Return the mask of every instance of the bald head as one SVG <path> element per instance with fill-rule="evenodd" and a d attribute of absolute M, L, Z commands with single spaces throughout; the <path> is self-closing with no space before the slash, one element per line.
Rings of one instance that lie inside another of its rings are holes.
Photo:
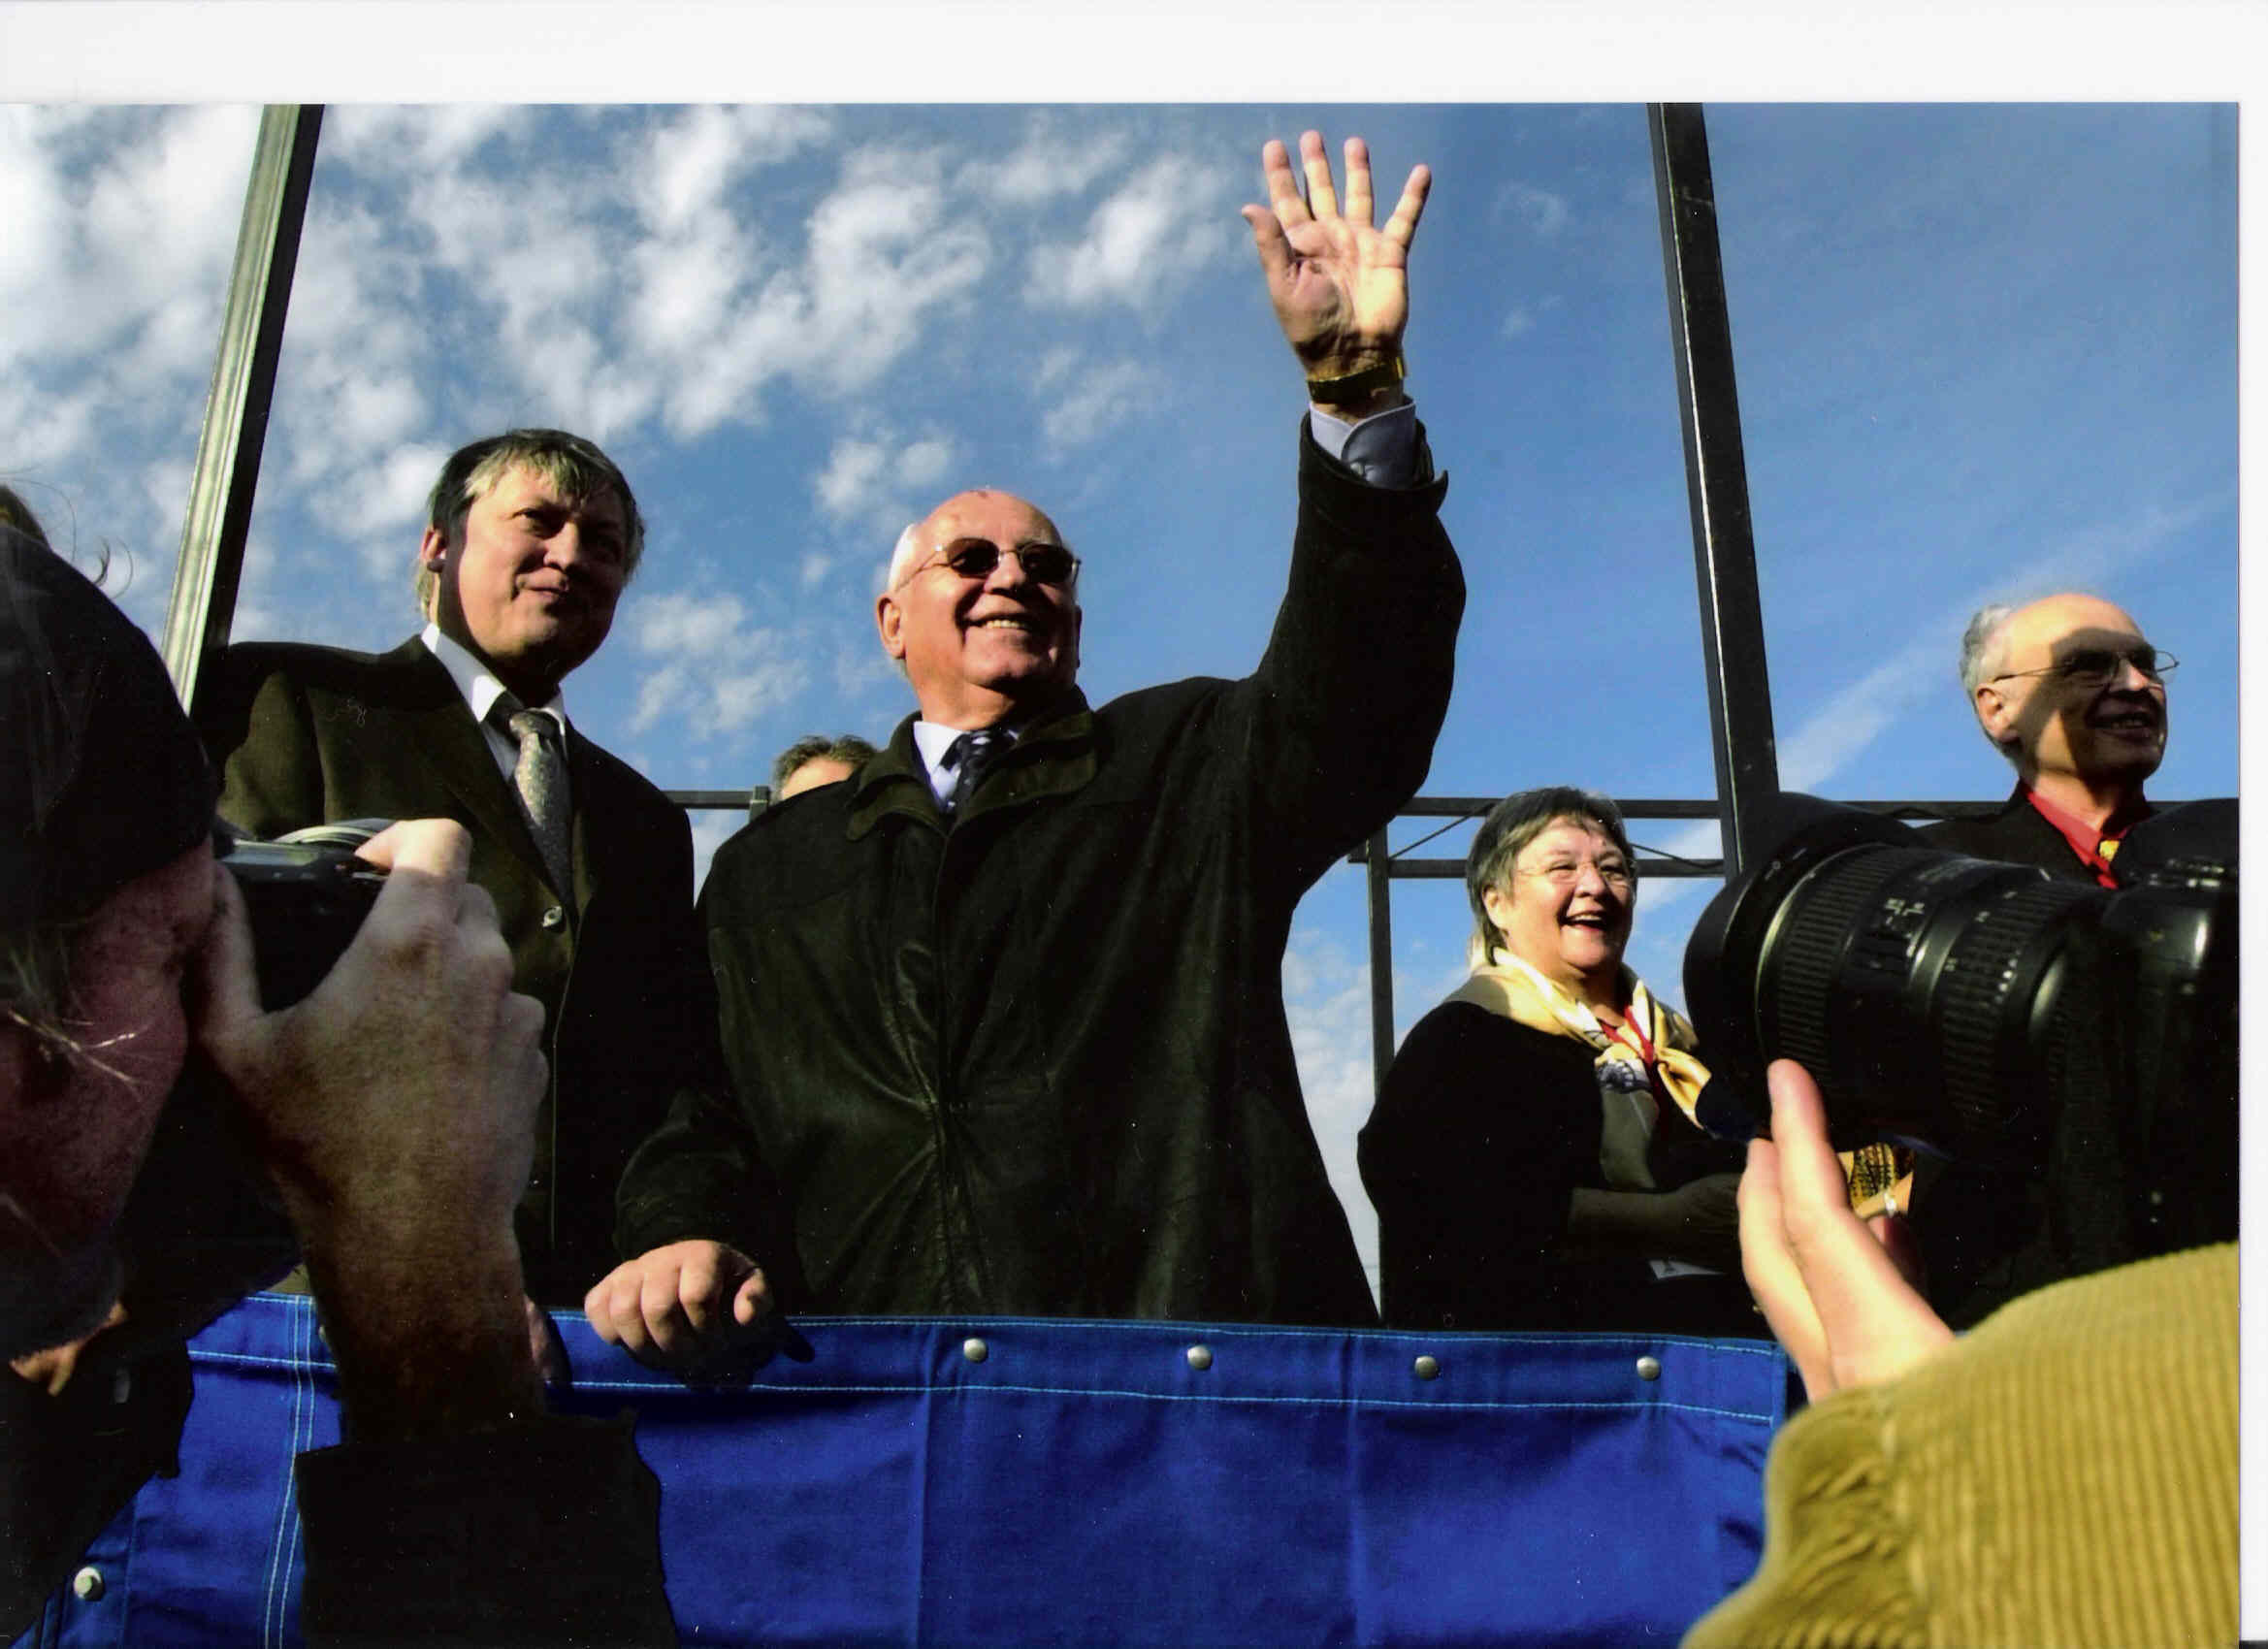
<path fill-rule="evenodd" d="M 1036 541 L 1064 542 L 1051 518 L 1027 501 L 998 489 L 979 488 L 956 494 L 940 503 L 927 515 L 906 526 L 895 543 L 886 577 L 886 589 L 893 590 L 903 583 L 923 559 L 931 554 L 939 541 L 936 529 L 941 520 L 957 519 L 961 511 L 993 505 L 1023 512 L 1044 536 Z"/>
<path fill-rule="evenodd" d="M 1982 731 L 2034 788 L 2056 799 L 2059 791 L 2114 805 L 2140 798 L 2143 784 L 2162 760 L 2167 729 L 2165 685 L 2149 667 L 2153 653 L 2132 615 L 2103 598 L 2076 592 L 2054 595 L 2019 607 L 1986 610 L 1973 619 L 1963 647 L 1963 679 Z"/>
<path fill-rule="evenodd" d="M 1035 576 L 1027 552 L 1067 548 L 1051 518 L 1028 501 L 997 490 L 980 489 L 952 496 L 900 536 L 875 614 L 883 647 L 905 668 L 926 720 L 967 729 L 1016 721 L 1070 689 L 1076 679 L 1081 616 L 1076 594 L 1076 562 L 1065 569 L 1049 566 L 1061 555 L 1037 557 L 1043 576 Z"/>

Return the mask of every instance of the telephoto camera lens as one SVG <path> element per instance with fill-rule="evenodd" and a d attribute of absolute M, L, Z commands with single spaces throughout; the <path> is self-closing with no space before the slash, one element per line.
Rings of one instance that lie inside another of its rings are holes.
<path fill-rule="evenodd" d="M 2057 1096 L 2072 1083 L 2102 1080 L 2093 929 L 2112 893 L 2081 883 L 2053 881 L 2034 868 L 1969 858 L 1927 848 L 1897 822 L 1792 793 L 1778 798 L 1776 846 L 1752 871 L 1718 894 L 1698 923 L 1687 957 L 1687 999 L 1710 1060 L 1763 1111 L 1765 1065 L 1774 1056 L 1799 1059 L 1819 1083 L 1838 1148 L 1888 1137 L 1969 1160 L 2018 1168 L 2039 1160 L 2053 1124 Z"/>

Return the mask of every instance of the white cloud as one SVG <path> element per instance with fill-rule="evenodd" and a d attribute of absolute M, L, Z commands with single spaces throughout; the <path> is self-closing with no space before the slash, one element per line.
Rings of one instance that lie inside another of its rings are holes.
<path fill-rule="evenodd" d="M 657 125 L 640 145 L 640 214 L 651 227 L 667 234 L 724 204 L 730 189 L 751 170 L 784 161 L 828 134 L 832 122 L 820 111 L 786 106 L 747 105 L 691 108 Z"/>
<path fill-rule="evenodd" d="M 625 321 L 630 337 L 644 347 L 674 357 L 691 357 L 727 323 L 743 289 L 744 273 L 758 264 L 755 243 L 722 211 L 709 211 L 675 227 L 670 235 L 647 241 L 632 249 L 629 262 L 634 284 Z"/>
<path fill-rule="evenodd" d="M 814 493 L 825 511 L 836 520 L 844 519 L 859 509 L 882 481 L 887 458 L 886 450 L 879 441 L 846 438 L 836 441 L 826 468 L 814 482 Z"/>
<path fill-rule="evenodd" d="M 950 436 L 931 436 L 910 443 L 900 452 L 897 471 L 900 482 L 909 487 L 933 487 L 942 481 L 956 450 Z"/>
<path fill-rule="evenodd" d="M 1062 196 L 1083 193 L 1100 177 L 1120 165 L 1130 146 L 1130 137 L 1123 132 L 1083 133 L 1084 142 L 1066 135 L 1060 123 L 1047 111 L 1032 115 L 1019 147 L 1002 160 L 970 161 L 956 174 L 956 186 L 1010 206 L 1037 206 Z"/>
<path fill-rule="evenodd" d="M 673 710 L 685 705 L 691 695 L 691 674 L 680 665 L 668 664 L 655 669 L 641 681 L 632 722 L 633 731 L 642 733 L 652 728 Z"/>
<path fill-rule="evenodd" d="M 1053 362 L 1043 364 L 1042 375 L 1070 380 L 1068 389 L 1041 412 L 1041 430 L 1052 456 L 1058 460 L 1108 436 L 1138 413 L 1144 405 L 1156 405 L 1164 396 L 1159 375 L 1136 362 L 1121 360 L 1077 371 L 1051 372 Z"/>
<path fill-rule="evenodd" d="M 736 597 L 662 592 L 641 598 L 632 627 L 633 644 L 639 653 L 666 661 L 642 678 L 630 728 L 637 735 L 667 722 L 697 740 L 741 733 L 761 716 L 792 701 L 802 690 L 805 673 L 798 649 L 783 632 L 750 625 L 746 606 Z"/>
<path fill-rule="evenodd" d="M 1886 728 L 1911 719 L 1920 700 L 1951 692 L 1952 665 L 1960 631 L 1972 610 L 1992 600 L 2025 600 L 2055 591 L 2097 585 L 2162 553 L 2176 536 L 2219 505 L 2205 499 L 2173 508 L 2150 508 L 2132 520 L 2102 523 L 2068 536 L 2005 577 L 1939 609 L 1890 655 L 1810 711 L 1794 731 L 1777 738 L 1778 775 L 1782 789 L 1815 793 L 1832 789 L 1845 772 L 1863 767 L 1872 743 Z M 1654 956 L 1657 971 L 1673 970 L 1696 913 L 1686 907 L 1715 891 L 1719 883 L 1703 879 L 1666 880 L 1648 885 L 1636 947 Z M 1717 859 L 1724 854 L 1721 826 L 1714 819 L 1688 822 L 1647 841 L 1654 850 L 1688 859 Z"/>
<path fill-rule="evenodd" d="M 421 443 L 398 446 L 385 457 L 380 471 L 377 501 L 379 510 L 390 519 L 411 519 L 422 534 L 428 498 L 449 452 L 440 446 Z"/>
<path fill-rule="evenodd" d="M 1374 1084 L 1370 1040 L 1369 969 L 1324 932 L 1296 919 L 1282 968 L 1284 1001 L 1303 1095 L 1331 1181 L 1347 1213 L 1364 1265 L 1377 1286 L 1377 1219 L 1361 1184 L 1356 1158 L 1356 1137 L 1374 1103 Z"/>
<path fill-rule="evenodd" d="M 191 290 L 203 293 L 211 317 L 185 355 L 166 365 L 208 372 L 250 166 L 254 118 L 250 110 L 224 107 L 167 112 L 158 118 L 151 141 L 113 151 L 113 163 L 93 175 L 76 210 L 83 259 L 99 262 L 111 276 L 91 293 L 75 289 L 74 300 L 109 296 L 113 313 L 93 317 L 102 333 L 146 318 L 168 299 Z M 88 315 L 79 314 L 72 329 L 86 348 Z"/>
<path fill-rule="evenodd" d="M 829 660 L 832 687 L 844 699 L 855 702 L 877 696 L 887 698 L 891 707 L 887 712 L 892 724 L 912 706 L 905 701 L 909 684 L 900 666 L 881 648 L 871 622 L 862 618 L 860 623 L 844 630 L 845 638 L 836 645 Z M 879 588 L 884 573 L 878 565 L 874 583 Z M 874 739 L 879 743 L 889 730 L 887 725 Z"/>
<path fill-rule="evenodd" d="M 691 815 L 691 826 L 693 842 L 695 886 L 697 894 L 704 883 L 717 849 L 747 823 L 744 813 L 708 810 Z"/>
<path fill-rule="evenodd" d="M 1509 212 L 1539 239 L 1547 240 L 1557 236 L 1569 221 L 1570 211 L 1568 202 L 1563 196 L 1514 179 L 1506 183 L 1497 196 L 1497 208 L 1500 213 Z"/>
<path fill-rule="evenodd" d="M 847 395 L 871 386 L 917 345 L 933 313 L 966 298 L 989 265 L 989 244 L 982 228 L 949 217 L 936 157 L 894 148 L 870 148 L 846 157 L 839 185 L 810 213 L 801 260 L 769 268 L 737 230 L 728 233 L 720 217 L 689 250 L 654 254 L 649 266 L 686 255 L 708 270 L 670 277 L 649 330 L 686 347 L 673 364 L 669 404 L 672 434 L 696 436 L 730 418 L 754 419 L 754 397 L 768 380 L 787 373 L 829 395 Z M 738 271 L 739 283 L 728 288 L 721 271 Z"/>
<path fill-rule="evenodd" d="M 1296 917 L 1282 970 L 1284 1001 L 1303 1095 L 1334 1190 L 1346 1211 L 1361 1259 L 1376 1290 L 1377 1274 L 1377 1215 L 1360 1181 L 1356 1140 L 1372 1110 L 1376 1095 L 1371 1034 L 1371 971 L 1367 962 L 1304 915 Z M 1440 1002 L 1466 975 L 1462 961 L 1412 974 L 1397 967 L 1394 980 L 1396 1021 L 1405 1027 Z"/>
<path fill-rule="evenodd" d="M 352 106 L 327 112 L 320 143 L 327 157 L 342 160 L 358 172 L 407 178 L 459 169 L 474 160 L 475 152 L 493 138 L 522 139 L 531 131 L 536 116 L 533 110 L 512 105 L 441 103 L 411 106 Z"/>
<path fill-rule="evenodd" d="M 1902 646 L 1811 712 L 1794 733 L 1778 740 L 1780 781 L 1787 790 L 1819 791 L 1854 766 L 1884 728 L 1908 719 L 1916 702 L 1947 693 L 1959 636 L 1970 613 L 1990 600 L 2028 599 L 2047 593 L 2102 583 L 2124 568 L 2156 557 L 2181 533 L 2217 507 L 2210 500 L 2175 508 L 2152 507 L 2134 519 L 2104 523 L 2072 534 L 2003 578 L 1937 610 Z"/>
<path fill-rule="evenodd" d="M 826 466 L 812 483 L 814 496 L 827 517 L 872 534 L 887 557 L 889 544 L 939 491 L 956 459 L 956 445 L 949 435 L 929 433 L 906 441 L 887 427 L 865 434 L 839 437 L 831 448 Z"/>
<path fill-rule="evenodd" d="M 812 213 L 804 288 L 794 300 L 815 325 L 815 348 L 805 370 L 824 384 L 845 391 L 869 385 L 912 344 L 927 312 L 966 294 L 989 265 L 990 249 L 987 235 L 973 223 L 950 219 L 934 158 L 891 149 L 856 152 L 845 164 L 843 183 Z"/>
<path fill-rule="evenodd" d="M 633 623 L 637 647 L 645 653 L 705 659 L 729 652 L 735 644 L 747 611 L 735 596 L 713 597 L 685 594 L 664 594 L 645 598 L 638 603 Z"/>
<path fill-rule="evenodd" d="M 1060 344 L 1052 346 L 1044 352 L 1035 374 L 1035 387 L 1044 390 L 1058 384 L 1076 371 L 1084 357 L 1082 352 L 1077 346 Z"/>
<path fill-rule="evenodd" d="M 1533 330 L 1536 323 L 1534 314 L 1524 306 L 1515 306 L 1507 315 L 1500 329 L 1500 335 L 1507 340 L 1517 338 Z"/>
<path fill-rule="evenodd" d="M 1190 275 L 1232 251 L 1236 238 L 1217 210 L 1228 182 L 1224 170 L 1170 154 L 1153 162 L 1094 210 L 1080 240 L 1041 246 L 1033 258 L 1026 295 L 1038 305 L 1086 308 L 1114 303 L 1144 310 L 1163 305 Z"/>

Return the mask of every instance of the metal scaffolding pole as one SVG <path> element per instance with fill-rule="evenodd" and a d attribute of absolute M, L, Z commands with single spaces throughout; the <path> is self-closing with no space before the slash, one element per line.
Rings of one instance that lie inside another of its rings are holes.
<path fill-rule="evenodd" d="M 1732 876 L 1756 850 L 1761 807 L 1780 789 L 1730 328 L 1706 136 L 1700 105 L 1657 104 L 1648 107 L 1683 443 L 1686 458 L 1705 669 L 1726 872 Z"/>
<path fill-rule="evenodd" d="M 1369 925 L 1368 937 L 1371 976 L 1374 1089 L 1381 1086 L 1394 1053 L 1390 880 L 1393 870 L 1384 827 L 1368 838 L 1363 855 L 1366 869 Z"/>
<path fill-rule="evenodd" d="M 192 481 L 162 647 L 164 660 L 182 703 L 192 707 L 205 661 L 228 641 L 321 119 L 322 105 L 279 105 L 267 107 L 260 122 L 224 317 Z"/>

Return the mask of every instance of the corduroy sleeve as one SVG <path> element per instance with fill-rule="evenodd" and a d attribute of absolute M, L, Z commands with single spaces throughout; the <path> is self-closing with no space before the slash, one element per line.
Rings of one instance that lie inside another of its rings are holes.
<path fill-rule="evenodd" d="M 1895 1380 L 1838 1392 L 1789 1422 L 1767 1467 L 1766 1548 L 1757 1575 L 1689 1632 L 1683 1649 L 1816 1645 L 2101 1646 L 2230 1644 L 2237 1634 L 2237 1253 L 2231 1245 L 2154 1259 L 2044 1288 L 2004 1308 L 1968 1336 Z"/>

